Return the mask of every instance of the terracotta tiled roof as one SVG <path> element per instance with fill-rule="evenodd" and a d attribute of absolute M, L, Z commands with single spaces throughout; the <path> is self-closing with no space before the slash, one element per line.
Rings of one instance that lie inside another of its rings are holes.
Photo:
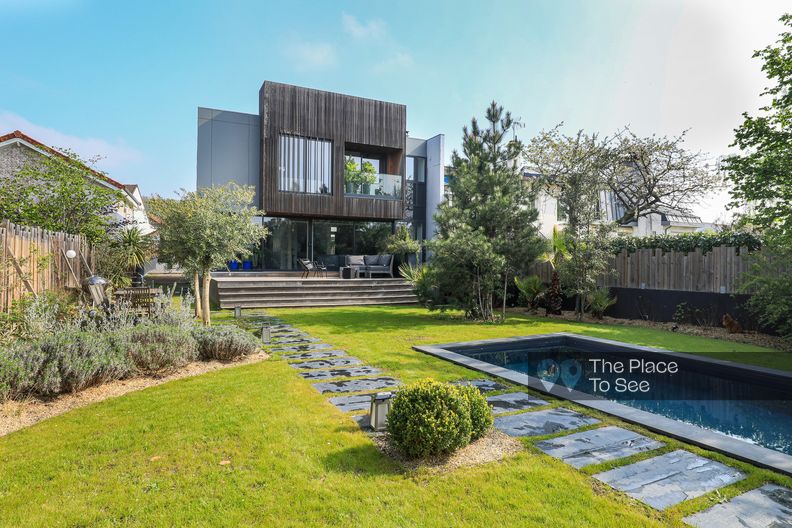
<path fill-rule="evenodd" d="M 59 151 L 36 140 L 18 130 L 13 131 L 13 132 L 0 136 L 0 143 L 13 139 L 19 139 L 35 146 L 49 153 L 60 157 L 64 159 L 72 159 Z M 89 171 L 97 178 L 123 191 L 128 191 L 127 186 L 109 177 L 102 173 L 84 165 L 85 169 Z"/>

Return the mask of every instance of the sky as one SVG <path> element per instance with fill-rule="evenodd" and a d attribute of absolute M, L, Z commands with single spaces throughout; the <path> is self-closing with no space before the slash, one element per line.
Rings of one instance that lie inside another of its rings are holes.
<path fill-rule="evenodd" d="M 688 129 L 686 146 L 714 158 L 727 153 L 743 111 L 755 112 L 763 101 L 758 96 L 767 83 L 752 52 L 774 42 L 782 28 L 777 19 L 792 6 L 788 1 L 685 0 L 411 1 L 262 1 L 108 2 L 81 0 L 0 0 L 0 30 L 5 48 L 0 68 L 0 134 L 16 129 L 52 146 L 70 148 L 85 157 L 104 156 L 98 167 L 120 182 L 139 184 L 143 193 L 170 196 L 180 188 L 195 188 L 197 106 L 253 113 L 258 112 L 258 91 L 264 79 L 407 104 L 409 135 L 426 138 L 445 133 L 447 155 L 461 144 L 461 127 L 495 100 L 522 121 L 521 139 L 563 122 L 566 131 L 584 130 L 608 135 L 628 124 L 638 134 L 677 135 Z M 696 210 L 705 221 L 726 220 L 726 191 L 709 195 Z"/>

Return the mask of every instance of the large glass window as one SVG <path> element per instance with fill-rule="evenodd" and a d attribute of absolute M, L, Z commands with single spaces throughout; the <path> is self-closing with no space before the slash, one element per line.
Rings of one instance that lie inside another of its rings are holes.
<path fill-rule="evenodd" d="M 313 259 L 321 262 L 331 269 L 336 269 L 345 264 L 345 255 L 370 255 L 384 252 L 387 239 L 392 232 L 392 222 L 363 222 L 324 220 L 314 220 L 312 237 Z"/>
<path fill-rule="evenodd" d="M 279 138 L 278 157 L 278 191 L 320 194 L 330 194 L 332 190 L 332 141 L 318 138 L 310 138 L 286 134 L 281 134 Z"/>
<path fill-rule="evenodd" d="M 283 218 L 263 218 L 263 224 L 270 230 L 261 248 L 263 268 L 267 270 L 295 270 L 300 269 L 297 262 L 297 258 L 309 258 L 308 243 L 309 238 L 308 233 L 309 224 L 307 220 L 295 220 Z"/>
<path fill-rule="evenodd" d="M 426 178 L 426 158 L 421 157 L 407 156 L 406 159 L 406 180 L 408 181 L 425 182 Z"/>
<path fill-rule="evenodd" d="M 345 195 L 386 199 L 402 199 L 402 179 L 400 175 L 393 175 L 382 173 L 386 168 L 385 158 L 376 154 L 346 151 L 345 155 L 344 178 L 344 189 Z"/>

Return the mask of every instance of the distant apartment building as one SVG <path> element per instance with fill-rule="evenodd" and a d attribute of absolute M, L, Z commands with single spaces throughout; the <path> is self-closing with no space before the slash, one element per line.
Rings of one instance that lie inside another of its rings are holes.
<path fill-rule="evenodd" d="M 267 215 L 259 219 L 269 230 L 270 234 L 250 261 L 243 264 L 243 269 L 289 271 L 299 269 L 298 259 L 320 261 L 331 270 L 343 266 L 345 255 L 375 254 L 382 251 L 386 238 L 401 224 L 406 224 L 416 240 L 430 239 L 435 233 L 433 215 L 443 199 L 444 185 L 444 136 L 439 134 L 429 139 L 412 138 L 407 135 L 407 108 L 400 104 L 266 81 L 259 90 L 259 114 L 250 114 L 199 107 L 197 129 L 197 188 L 234 183 L 254 186 L 256 190 L 256 203 Z"/>
<path fill-rule="evenodd" d="M 0 136 L 0 178 L 7 177 L 15 174 L 28 164 L 36 163 L 40 156 L 66 156 L 52 147 L 48 146 L 18 130 Z M 89 167 L 85 167 L 86 172 L 93 183 L 99 186 L 118 191 L 122 196 L 113 213 L 114 220 L 135 226 L 144 234 L 152 233 L 153 229 L 149 221 L 141 193 L 137 184 L 123 184 Z"/>

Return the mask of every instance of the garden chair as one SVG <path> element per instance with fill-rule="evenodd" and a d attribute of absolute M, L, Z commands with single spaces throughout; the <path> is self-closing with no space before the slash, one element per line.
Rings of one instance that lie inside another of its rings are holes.
<path fill-rule="evenodd" d="M 316 265 L 313 261 L 306 259 L 298 259 L 298 263 L 299 263 L 302 269 L 301 278 L 308 278 L 312 272 L 317 275 L 319 272 Z"/>

